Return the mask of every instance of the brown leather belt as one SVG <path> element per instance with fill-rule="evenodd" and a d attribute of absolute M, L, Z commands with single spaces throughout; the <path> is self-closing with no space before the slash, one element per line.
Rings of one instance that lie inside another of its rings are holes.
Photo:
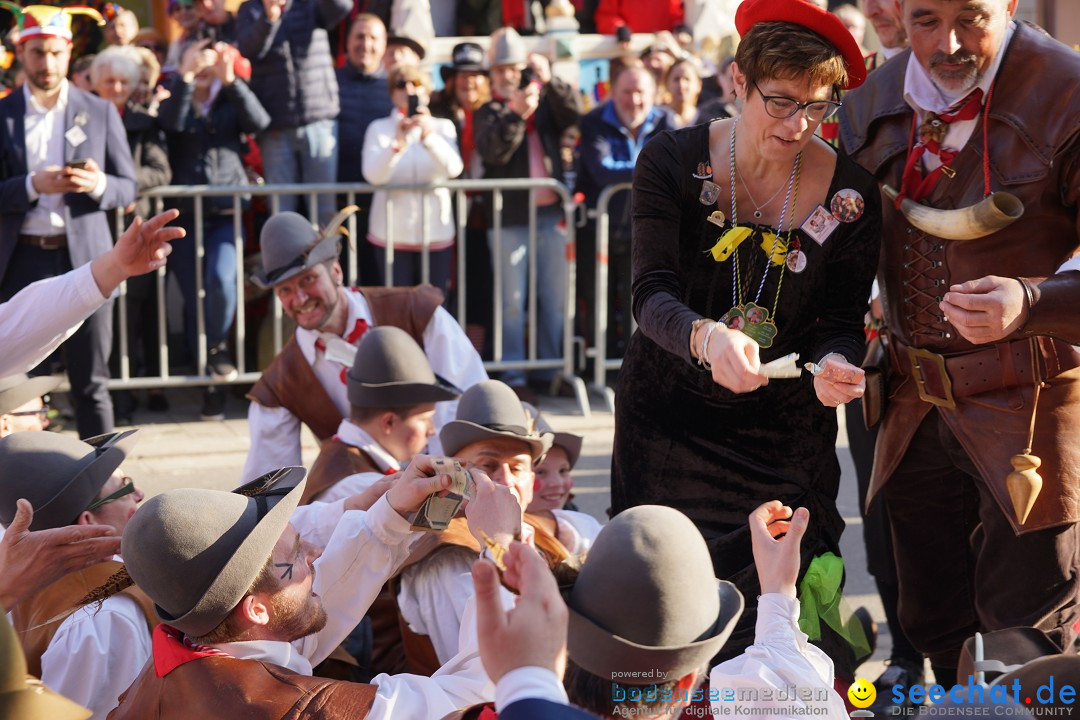
<path fill-rule="evenodd" d="M 46 250 L 53 250 L 65 248 L 69 245 L 65 234 L 44 236 L 20 234 L 18 237 L 18 244 L 27 245 Z"/>
<path fill-rule="evenodd" d="M 900 374 L 911 377 L 915 383 L 920 397 L 925 402 L 951 409 L 956 407 L 955 399 L 976 395 L 986 392 L 1034 384 L 1035 380 L 1032 376 L 1032 346 L 1037 349 L 1037 371 L 1041 379 L 1051 378 L 1065 371 L 1080 366 L 1080 352 L 1066 342 L 1048 337 L 1037 337 L 1034 342 L 1027 338 L 997 344 L 967 353 L 947 356 L 906 345 L 893 336 L 891 341 L 893 369 Z"/>

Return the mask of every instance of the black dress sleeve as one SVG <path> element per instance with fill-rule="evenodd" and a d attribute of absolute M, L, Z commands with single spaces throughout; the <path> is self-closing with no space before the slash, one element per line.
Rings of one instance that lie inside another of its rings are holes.
<path fill-rule="evenodd" d="M 703 316 L 683 303 L 685 288 L 681 268 L 682 242 L 687 229 L 684 225 L 683 210 L 684 183 L 690 172 L 682 169 L 683 151 L 673 134 L 665 131 L 647 143 L 640 154 L 634 173 L 631 209 L 633 228 L 632 267 L 633 314 L 643 334 L 664 349 L 691 364 L 696 364 L 689 351 L 689 340 L 692 323 Z"/>
<path fill-rule="evenodd" d="M 882 224 L 880 193 L 872 177 L 841 153 L 837 161 L 843 165 L 841 187 L 855 187 L 864 198 L 865 208 L 863 215 L 841 236 L 829 254 L 827 262 L 827 287 L 824 306 L 819 309 L 814 346 L 810 359 L 817 361 L 829 353 L 838 353 L 855 365 L 861 365 L 865 351 L 865 316 L 880 253 Z"/>

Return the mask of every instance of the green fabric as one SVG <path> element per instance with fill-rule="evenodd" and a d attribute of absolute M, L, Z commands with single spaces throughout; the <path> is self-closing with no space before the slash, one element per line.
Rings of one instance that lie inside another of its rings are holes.
<path fill-rule="evenodd" d="M 844 575 L 843 559 L 830 552 L 812 558 L 800 585 L 798 594 L 801 606 L 799 628 L 813 641 L 821 640 L 821 621 L 837 632 L 852 648 L 858 661 L 870 655 L 869 645 L 861 623 L 848 611 L 842 597 L 841 587 Z M 846 623 L 841 617 L 847 617 Z"/>

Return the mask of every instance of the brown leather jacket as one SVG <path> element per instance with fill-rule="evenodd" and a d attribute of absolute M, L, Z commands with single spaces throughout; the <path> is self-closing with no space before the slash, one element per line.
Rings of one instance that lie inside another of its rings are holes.
<path fill-rule="evenodd" d="M 334 436 L 323 442 L 318 456 L 307 476 L 307 483 L 301 499 L 301 504 L 308 504 L 318 495 L 348 476 L 359 473 L 382 472 L 372 459 L 361 449 L 348 444 Z"/>
<path fill-rule="evenodd" d="M 41 659 L 63 621 L 59 616 L 71 610 L 90 591 L 102 585 L 122 567 L 121 562 L 107 561 L 81 571 L 70 573 L 11 608 L 12 624 L 21 642 L 26 658 L 29 673 L 37 677 L 41 677 Z M 152 601 L 138 587 L 132 586 L 121 592 L 137 602 L 146 621 L 148 635 L 158 623 Z"/>
<path fill-rule="evenodd" d="M 888 407 L 880 430 L 868 503 L 896 469 L 922 419 L 933 408 L 929 396 L 969 455 L 1017 533 L 1080 521 L 1080 355 L 1071 344 L 1080 343 L 1080 271 L 1054 275 L 1056 268 L 1080 250 L 1077 203 L 1080 192 L 1080 90 L 1075 82 L 1055 84 L 1055 78 L 1080 78 L 1080 55 L 1032 27 L 1018 24 L 993 85 L 986 121 L 991 188 L 1015 194 L 1025 205 L 1023 218 L 1004 229 L 974 241 L 946 241 L 912 227 L 887 199 L 883 203 L 883 249 L 879 276 L 891 348 L 893 374 Z M 898 188 L 912 133 L 913 113 L 901 95 L 910 51 L 905 51 L 870 75 L 865 85 L 846 96 L 841 121 L 841 145 L 882 183 Z M 949 286 L 990 275 L 1030 279 L 1033 290 L 1030 318 L 1020 332 L 998 344 L 974 346 L 954 331 L 937 306 Z M 968 207 L 984 199 L 982 115 L 979 126 L 954 160 L 955 177 L 944 177 L 923 203 L 938 210 Z M 1033 366 L 1048 386 L 1041 391 L 1037 407 L 1033 454 L 1042 459 L 1043 488 L 1025 525 L 1018 525 L 1004 479 L 1012 469 L 1009 460 L 1025 447 L 1033 410 Z"/>
<path fill-rule="evenodd" d="M 249 720 L 360 720 L 368 715 L 376 693 L 376 686 L 297 675 L 277 665 L 228 657 L 206 657 L 181 664 L 163 677 L 158 677 L 152 661 L 120 699 L 120 705 L 108 715 L 108 720 L 206 720 L 210 718 L 243 718 Z"/>
<path fill-rule="evenodd" d="M 334 434 L 342 418 L 339 411 L 318 380 L 295 340 L 295 334 L 289 340 L 246 397 L 268 408 L 284 407 L 309 427 L 321 442 Z M 413 287 L 365 287 L 352 289 L 363 294 L 368 303 L 374 325 L 393 325 L 406 331 L 423 347 L 423 332 L 443 299 L 441 291 L 431 285 L 423 284 Z"/>

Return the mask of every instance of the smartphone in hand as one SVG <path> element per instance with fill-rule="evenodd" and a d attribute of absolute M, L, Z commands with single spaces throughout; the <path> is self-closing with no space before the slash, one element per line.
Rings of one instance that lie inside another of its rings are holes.
<path fill-rule="evenodd" d="M 88 159 L 75 159 L 65 163 L 65 167 L 78 169 L 82 170 L 86 169 L 86 167 L 89 161 Z"/>
<path fill-rule="evenodd" d="M 413 117 L 417 115 L 419 106 L 419 97 L 415 95 L 408 95 L 408 104 L 407 113 L 408 117 Z"/>

